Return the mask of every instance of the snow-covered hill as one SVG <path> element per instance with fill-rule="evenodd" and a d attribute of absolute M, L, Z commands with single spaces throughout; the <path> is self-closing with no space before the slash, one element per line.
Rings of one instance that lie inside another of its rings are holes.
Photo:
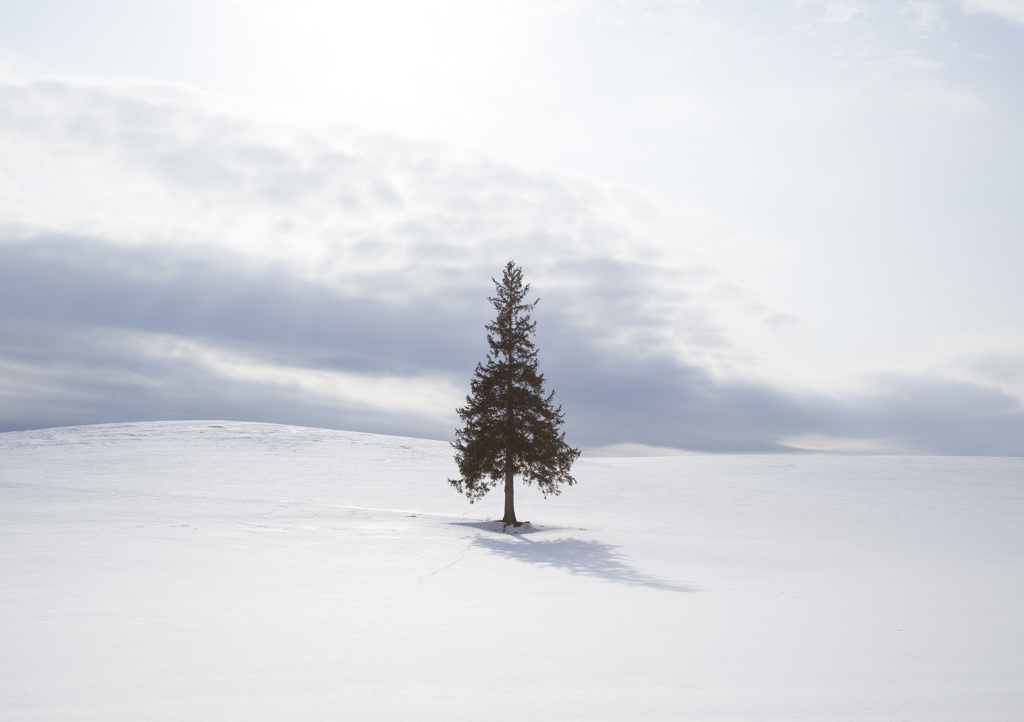
<path fill-rule="evenodd" d="M 445 483 L 455 469 L 445 442 L 236 422 L 169 422 L 93 426 L 0 434 L 0 718 L 6 720 L 330 720 L 355 719 L 1012 720 L 1024 707 L 1024 458 L 722 456 L 580 460 L 577 486 L 546 502 L 533 489 L 519 489 L 517 511 L 535 526 L 524 535 L 503 534 L 487 521 L 501 515 L 499 497 L 471 507 Z"/>

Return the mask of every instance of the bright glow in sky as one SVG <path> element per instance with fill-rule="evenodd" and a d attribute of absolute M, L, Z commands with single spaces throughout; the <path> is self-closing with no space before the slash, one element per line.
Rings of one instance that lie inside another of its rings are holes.
<path fill-rule="evenodd" d="M 383 2 L 43 0 L 32 4 L 0 1 L 0 74 L 10 90 L 0 124 L 0 206 L 13 239 L 52 232 L 135 246 L 216 248 L 357 298 L 395 304 L 436 294 L 457 279 L 476 292 L 510 254 L 522 260 L 540 296 L 557 300 L 580 328 L 604 327 L 598 347 L 649 361 L 662 354 L 724 382 L 763 385 L 785 394 L 819 394 L 859 408 L 857 399 L 894 399 L 893 378 L 911 384 L 966 385 L 980 393 L 1024 399 L 1024 263 L 1022 186 L 1024 179 L 1024 0 L 797 0 L 721 2 L 653 0 Z M 430 367 L 383 352 L 374 362 L 407 369 L 410 377 L 460 381 L 451 366 Z M 881 439 L 876 448 L 949 448 L 940 443 L 895 442 L 880 430 L 857 427 L 856 439 Z M 773 438 L 840 438 L 840 430 L 807 424 L 769 434 Z M 689 448 L 687 440 L 613 437 L 601 442 Z M 630 286 L 625 296 L 593 286 L 597 277 Z M 403 273 L 401 284 L 384 288 L 376 281 L 382 273 Z M 565 265 L 587 261 L 588 272 L 569 273 Z M 10 427 L 32 423 L 20 417 L 3 420 Z M 629 277 L 626 268 L 661 267 Z M 861 449 L 857 440 L 834 447 Z"/>

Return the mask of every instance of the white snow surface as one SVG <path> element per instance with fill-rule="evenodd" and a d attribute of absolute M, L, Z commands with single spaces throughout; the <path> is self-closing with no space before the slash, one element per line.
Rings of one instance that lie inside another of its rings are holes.
<path fill-rule="evenodd" d="M 580 460 L 575 468 L 579 484 L 545 501 L 535 489 L 517 487 L 517 512 L 534 523 L 517 535 L 501 532 L 498 492 L 472 507 L 445 482 L 456 470 L 445 442 L 265 424 L 197 421 L 100 425 L 0 434 L 0 720 L 224 720 L 459 719 L 914 720 L 1020 720 L 1024 706 L 1024 459 L 878 456 L 703 456 Z"/>

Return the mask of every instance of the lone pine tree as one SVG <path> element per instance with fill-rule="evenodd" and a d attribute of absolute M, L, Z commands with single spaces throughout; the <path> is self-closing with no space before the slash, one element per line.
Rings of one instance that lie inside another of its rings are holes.
<path fill-rule="evenodd" d="M 553 405 L 554 392 L 544 395 L 544 376 L 538 370 L 537 353 L 532 339 L 536 324 L 530 318 L 537 301 L 525 302 L 530 286 L 523 284 L 522 269 L 509 260 L 500 283 L 494 280 L 497 295 L 488 298 L 497 312 L 496 319 L 486 326 L 489 351 L 485 363 L 477 364 L 465 406 L 456 409 L 464 426 L 456 432 L 455 457 L 461 477 L 448 482 L 473 503 L 503 480 L 505 497 L 503 524 L 519 525 L 514 508 L 514 479 L 518 474 L 527 486 L 535 482 L 543 495 L 559 495 L 561 484 L 572 485 L 576 482 L 569 470 L 581 452 L 569 446 L 564 439 L 562 409 Z"/>

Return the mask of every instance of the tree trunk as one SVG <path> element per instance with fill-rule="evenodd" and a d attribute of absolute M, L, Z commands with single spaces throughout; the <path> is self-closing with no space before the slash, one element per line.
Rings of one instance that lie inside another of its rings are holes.
<path fill-rule="evenodd" d="M 514 507 L 514 473 L 511 467 L 506 469 L 504 493 L 505 492 L 504 516 L 502 520 L 503 524 L 518 524 L 515 514 Z"/>

